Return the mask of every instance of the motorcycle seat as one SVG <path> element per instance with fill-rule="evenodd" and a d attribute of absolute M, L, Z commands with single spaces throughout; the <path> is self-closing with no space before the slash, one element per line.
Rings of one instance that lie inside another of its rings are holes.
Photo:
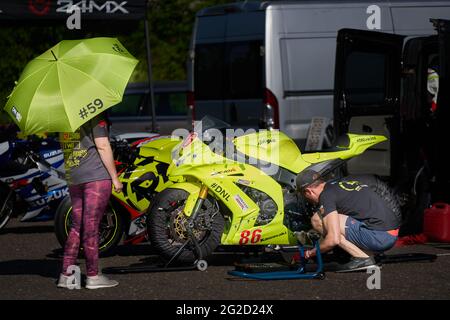
<path fill-rule="evenodd" d="M 346 134 L 338 137 L 336 141 L 334 146 L 332 147 L 320 150 L 320 153 L 336 152 L 341 151 L 345 151 L 349 149 L 350 141 L 349 136 Z M 302 154 L 314 153 L 318 152 L 316 151 L 306 151 Z"/>

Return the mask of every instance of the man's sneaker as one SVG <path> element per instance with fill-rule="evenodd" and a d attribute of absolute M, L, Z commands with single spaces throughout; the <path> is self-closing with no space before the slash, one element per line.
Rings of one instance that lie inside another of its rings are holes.
<path fill-rule="evenodd" d="M 88 276 L 86 282 L 86 288 L 89 289 L 94 289 L 105 288 L 114 287 L 118 285 L 120 283 L 116 282 L 118 281 L 112 280 L 101 274 L 99 274 L 99 275 L 91 277 Z"/>
<path fill-rule="evenodd" d="M 368 269 L 368 268 L 376 266 L 376 264 L 375 260 L 371 257 L 364 258 L 358 257 L 352 257 L 348 263 L 341 265 L 337 268 L 336 272 L 350 272 L 364 270 Z"/>
<path fill-rule="evenodd" d="M 67 276 L 63 274 L 60 274 L 60 276 L 57 285 L 58 288 L 77 289 L 81 289 L 81 285 L 79 280 L 74 276 Z"/>

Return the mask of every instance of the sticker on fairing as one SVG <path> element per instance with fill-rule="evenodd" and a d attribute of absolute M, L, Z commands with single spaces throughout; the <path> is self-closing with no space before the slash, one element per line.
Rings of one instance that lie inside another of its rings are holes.
<path fill-rule="evenodd" d="M 242 210 L 244 211 L 248 210 L 249 207 L 248 206 L 244 200 L 240 197 L 241 196 L 237 194 L 237 195 L 234 196 L 234 199 L 235 201 Z"/>
<path fill-rule="evenodd" d="M 239 184 L 248 186 L 249 184 L 250 186 L 250 181 L 241 179 L 238 179 L 237 182 Z"/>

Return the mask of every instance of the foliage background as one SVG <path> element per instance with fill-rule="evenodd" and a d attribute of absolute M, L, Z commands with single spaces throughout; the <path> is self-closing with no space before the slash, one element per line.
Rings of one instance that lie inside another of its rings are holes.
<path fill-rule="evenodd" d="M 117 36 L 122 43 L 140 62 L 132 76 L 131 82 L 146 81 L 147 77 L 146 46 L 145 39 L 144 22 L 134 22 L 127 25 L 116 25 L 110 22 L 87 25 L 81 20 L 82 31 L 71 31 L 65 28 L 65 22 L 61 22 L 57 25 L 0 25 L 0 105 L 3 110 L 8 95 L 9 95 L 27 62 L 37 56 L 63 39 L 72 39 L 87 38 L 99 36 Z M 231 2 L 230 0 L 150 0 L 148 12 L 152 61 L 153 80 L 186 80 L 186 62 L 196 11 L 209 6 Z M 9 121 L 6 115 L 2 113 L 0 123 Z"/>

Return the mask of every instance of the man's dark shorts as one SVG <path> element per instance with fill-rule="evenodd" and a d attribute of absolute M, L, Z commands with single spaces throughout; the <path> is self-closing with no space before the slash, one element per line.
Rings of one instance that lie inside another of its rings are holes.
<path fill-rule="evenodd" d="M 360 249 L 379 252 L 387 250 L 393 247 L 397 239 L 397 237 L 390 234 L 386 231 L 382 231 L 372 230 L 368 229 L 365 224 L 349 216 L 346 222 L 346 227 L 345 238 L 360 248 Z"/>

